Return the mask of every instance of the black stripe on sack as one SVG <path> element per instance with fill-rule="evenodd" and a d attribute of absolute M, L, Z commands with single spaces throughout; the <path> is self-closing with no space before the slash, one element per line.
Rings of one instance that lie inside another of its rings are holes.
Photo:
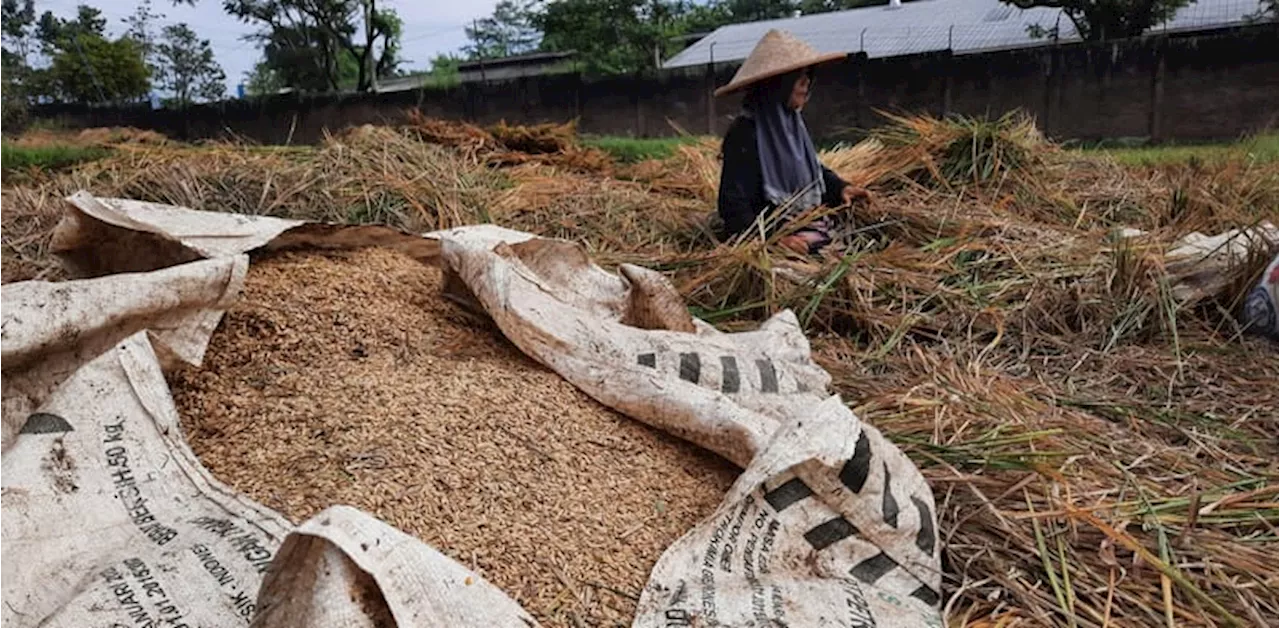
<path fill-rule="evenodd" d="M 842 517 L 837 517 L 812 528 L 803 535 L 815 550 L 821 550 L 856 533 L 856 529 L 852 524 Z"/>
<path fill-rule="evenodd" d="M 856 493 L 861 491 L 867 479 L 871 455 L 869 442 L 864 432 L 860 432 L 859 437 L 856 443 L 854 455 L 848 460 L 842 468 L 839 475 L 841 482 L 852 491 Z"/>
<path fill-rule="evenodd" d="M 910 595 L 931 606 L 936 606 L 940 600 L 939 593 L 927 585 L 921 585 Z"/>
<path fill-rule="evenodd" d="M 651 352 L 649 353 L 638 354 L 637 361 L 638 365 L 654 368 L 656 367 L 656 354 Z"/>
<path fill-rule="evenodd" d="M 884 552 L 880 553 L 857 564 L 850 570 L 850 574 L 866 584 L 873 584 L 889 572 L 898 567 L 898 563 Z"/>
<path fill-rule="evenodd" d="M 721 391 L 725 393 L 738 393 L 740 389 L 740 380 L 737 362 L 735 356 L 721 356 L 720 359 L 723 373 Z"/>
<path fill-rule="evenodd" d="M 778 383 L 776 371 L 773 364 L 770 360 L 762 359 L 755 360 L 760 376 L 760 389 L 762 393 L 778 393 Z"/>
<path fill-rule="evenodd" d="M 765 493 L 763 497 L 776 512 L 780 512 L 790 506 L 812 495 L 813 491 L 799 478 L 793 478 L 772 490 Z"/>
<path fill-rule="evenodd" d="M 915 506 L 919 514 L 920 520 L 920 529 L 916 537 L 916 544 L 919 549 L 926 554 L 931 556 L 935 547 L 936 541 L 936 535 L 932 515 L 928 506 L 921 500 L 913 496 L 911 500 Z"/>
<path fill-rule="evenodd" d="M 60 433 L 74 431 L 74 428 L 62 417 L 48 413 L 38 412 L 30 415 L 20 430 L 19 434 L 37 434 Z"/>
<path fill-rule="evenodd" d="M 700 360 L 700 356 L 696 353 L 680 353 L 680 360 L 679 375 L 681 379 L 697 384 L 700 379 L 700 371 L 701 367 Z"/>
<path fill-rule="evenodd" d="M 884 465 L 884 479 L 882 508 L 884 521 L 889 525 L 895 528 L 898 528 L 898 522 L 899 506 L 892 494 L 892 485 L 890 473 L 886 462 Z"/>

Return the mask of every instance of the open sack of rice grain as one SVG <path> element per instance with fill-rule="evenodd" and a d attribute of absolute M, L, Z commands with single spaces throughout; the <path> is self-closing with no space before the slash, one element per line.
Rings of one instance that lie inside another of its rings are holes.
<path fill-rule="evenodd" d="M 4 285 L 3 623 L 7 625 L 516 626 L 541 625 L 727 626 L 940 625 L 940 550 L 932 493 L 910 460 L 827 391 L 829 376 L 810 359 L 808 343 L 788 311 L 750 332 L 725 334 L 691 317 L 664 277 L 642 268 L 599 269 L 577 245 L 481 225 L 418 237 L 379 227 L 342 227 L 189 210 L 75 194 L 53 244 L 79 281 Z"/>

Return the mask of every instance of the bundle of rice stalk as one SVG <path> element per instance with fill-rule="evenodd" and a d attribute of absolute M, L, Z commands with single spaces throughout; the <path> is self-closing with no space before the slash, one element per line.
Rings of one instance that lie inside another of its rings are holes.
<path fill-rule="evenodd" d="M 1154 228 L 1171 228 L 1180 236 L 1190 232 L 1217 233 L 1256 224 L 1260 216 L 1274 220 L 1277 203 L 1277 172 L 1274 163 L 1265 163 L 1244 159 L 1230 159 L 1211 164 L 1200 162 L 1167 165 L 1153 170 L 1152 177 L 1156 183 L 1169 191 L 1161 211 L 1152 212 L 1155 220 Z"/>
<path fill-rule="evenodd" d="M 720 141 L 712 138 L 705 138 L 693 144 L 682 144 L 677 147 L 673 155 L 665 159 L 653 159 L 640 162 L 626 169 L 623 174 L 626 178 L 647 184 L 654 192 L 700 200 L 712 206 L 716 201 L 721 168 L 720 152 Z"/>
<path fill-rule="evenodd" d="M 872 132 L 872 136 L 884 145 L 879 155 L 883 172 L 946 186 L 982 186 L 997 182 L 1011 175 L 1018 175 L 1033 171 L 1042 164 L 1044 155 L 1054 149 L 1039 132 L 1030 116 L 1020 112 L 1011 112 L 995 120 L 957 116 L 937 118 L 926 115 L 897 115 L 881 112 L 891 123 Z"/>
<path fill-rule="evenodd" d="M 83 129 L 77 132 L 72 130 L 28 129 L 15 139 L 9 140 L 20 146 L 42 146 L 55 145 L 97 147 L 116 147 L 129 145 L 146 146 L 158 146 L 174 143 L 170 139 L 161 133 L 151 130 L 144 130 L 131 127 L 96 127 Z"/>
<path fill-rule="evenodd" d="M 614 162 L 608 154 L 599 149 L 574 145 L 560 152 L 531 154 L 517 151 L 502 151 L 489 154 L 485 160 L 487 164 L 500 167 L 509 167 L 532 163 L 536 163 L 559 167 L 564 170 L 585 173 L 593 173 L 608 176 L 612 173 Z"/>
<path fill-rule="evenodd" d="M 415 108 L 404 111 L 407 122 L 404 127 L 423 141 L 453 148 L 470 157 L 486 154 L 501 149 L 501 145 L 491 134 L 476 126 L 462 121 L 437 119 L 425 116 L 420 110 Z"/>
<path fill-rule="evenodd" d="M 50 184 L 65 194 L 87 188 L 97 194 L 178 205 L 196 209 L 358 224 L 385 224 L 418 232 L 481 222 L 492 191 L 500 186 L 502 176 L 443 147 L 427 143 L 389 127 L 369 127 L 328 138 L 317 148 L 266 148 L 229 145 L 197 149 L 166 149 L 127 151 L 85 166 Z"/>
<path fill-rule="evenodd" d="M 170 143 L 170 139 L 161 133 L 151 130 L 144 130 L 131 127 L 97 127 L 81 130 L 76 137 L 76 145 L 114 146 L 127 144 L 140 145 L 162 145 Z"/>
<path fill-rule="evenodd" d="M 578 241 L 590 248 L 602 263 L 656 261 L 684 255 L 709 246 L 713 241 L 705 226 L 708 211 L 701 203 L 652 193 L 640 184 L 596 176 L 539 163 L 528 163 L 505 171 L 514 185 L 499 194 L 489 206 L 490 216 L 494 222 L 541 235 Z"/>
<path fill-rule="evenodd" d="M 519 125 L 510 125 L 504 120 L 488 128 L 488 132 L 507 149 L 532 154 L 542 154 L 563 152 L 577 145 L 576 120 L 560 124 L 548 123 L 527 126 Z"/>
<path fill-rule="evenodd" d="M 832 149 L 820 151 L 819 156 L 820 161 L 847 182 L 853 185 L 865 188 L 877 182 L 887 174 L 884 168 L 885 162 L 878 158 L 885 145 L 879 140 L 873 137 L 851 145 L 840 145 Z"/>

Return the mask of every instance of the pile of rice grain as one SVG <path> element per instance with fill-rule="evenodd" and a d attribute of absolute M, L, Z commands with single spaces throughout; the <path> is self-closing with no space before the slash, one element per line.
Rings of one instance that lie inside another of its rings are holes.
<path fill-rule="evenodd" d="M 170 383 L 192 448 L 216 477 L 298 522 L 335 503 L 356 506 L 425 541 L 499 586 L 545 625 L 629 625 L 637 599 L 653 566 L 665 548 L 713 510 L 736 476 L 737 468 L 710 453 L 604 408 L 554 373 L 528 359 L 489 323 L 467 314 L 440 296 L 441 273 L 392 250 L 369 249 L 343 253 L 291 253 L 256 262 L 249 271 L 245 292 L 214 335 L 203 368 L 178 372 Z"/>

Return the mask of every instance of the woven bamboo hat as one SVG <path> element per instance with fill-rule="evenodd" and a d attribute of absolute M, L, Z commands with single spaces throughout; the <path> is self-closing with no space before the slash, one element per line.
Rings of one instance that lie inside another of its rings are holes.
<path fill-rule="evenodd" d="M 729 83 L 717 89 L 714 95 L 719 96 L 731 93 L 758 81 L 808 67 L 844 58 L 846 53 L 819 53 L 814 48 L 788 32 L 771 28 L 760 40 Z"/>

